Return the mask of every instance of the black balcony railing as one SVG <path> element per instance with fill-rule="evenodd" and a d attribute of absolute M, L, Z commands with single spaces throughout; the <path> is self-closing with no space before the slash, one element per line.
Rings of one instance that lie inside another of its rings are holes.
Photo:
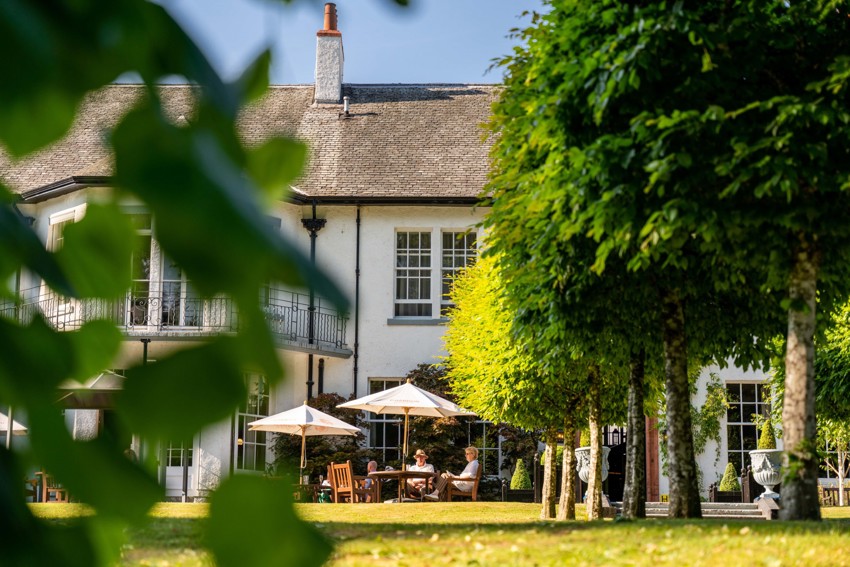
<path fill-rule="evenodd" d="M 130 292 L 120 299 L 78 299 L 64 297 L 43 286 L 21 291 L 18 300 L 0 299 L 0 316 L 27 324 L 36 316 L 41 316 L 54 328 L 60 330 L 73 330 L 92 320 L 112 320 L 129 335 L 204 336 L 237 331 L 239 327 L 239 317 L 233 300 L 229 297 L 201 298 L 193 294 L 189 287 L 167 288 L 165 293 L 143 292 Z M 308 295 L 282 290 L 266 288 L 260 302 L 271 331 L 282 345 L 311 350 L 347 350 L 345 339 L 347 317 L 324 303 L 321 298 L 314 298 L 312 310 Z"/>

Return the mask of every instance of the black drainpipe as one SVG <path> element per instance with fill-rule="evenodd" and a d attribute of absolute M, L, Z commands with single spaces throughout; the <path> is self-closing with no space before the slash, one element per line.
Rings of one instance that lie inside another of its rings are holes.
<path fill-rule="evenodd" d="M 324 393 L 324 377 L 325 359 L 321 357 L 318 362 L 318 394 L 320 395 Z"/>
<path fill-rule="evenodd" d="M 312 218 L 306 219 L 302 219 L 302 224 L 306 230 L 310 233 L 310 258 L 311 264 L 315 265 L 316 242 L 317 234 L 326 225 L 326 219 L 320 219 L 316 217 L 316 200 L 312 201 Z M 315 297 L 314 290 L 311 282 L 309 290 L 308 344 L 313 345 L 315 341 Z M 313 379 L 313 354 L 308 354 L 307 394 L 307 400 L 312 399 Z"/>
<path fill-rule="evenodd" d="M 355 278 L 355 295 L 354 318 L 354 332 L 353 375 L 353 394 L 355 398 L 357 397 L 358 385 L 359 339 L 359 309 L 360 287 L 360 259 L 361 225 L 361 210 L 360 205 L 357 205 L 356 214 L 356 255 Z"/>

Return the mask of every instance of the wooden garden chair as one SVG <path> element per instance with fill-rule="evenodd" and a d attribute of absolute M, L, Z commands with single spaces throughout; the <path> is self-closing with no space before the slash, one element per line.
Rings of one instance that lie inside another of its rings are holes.
<path fill-rule="evenodd" d="M 346 499 L 352 503 L 360 501 L 366 502 L 366 497 L 372 495 L 374 491 L 365 489 L 359 487 L 354 478 L 350 460 L 343 464 L 339 464 L 331 463 L 329 467 L 329 480 L 331 485 L 333 502 L 337 503 L 346 501 Z"/>
<path fill-rule="evenodd" d="M 469 498 L 473 501 L 477 501 L 477 494 L 482 473 L 482 468 L 480 465 L 476 477 L 473 479 L 458 477 L 450 477 L 448 485 L 446 487 L 446 501 L 451 502 L 454 497 L 462 497 Z M 471 491 L 465 491 L 461 490 L 454 485 L 454 480 L 473 481 L 474 483 Z"/>

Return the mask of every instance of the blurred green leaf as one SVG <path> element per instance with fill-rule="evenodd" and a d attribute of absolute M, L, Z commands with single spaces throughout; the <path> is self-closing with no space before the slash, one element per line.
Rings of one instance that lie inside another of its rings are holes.
<path fill-rule="evenodd" d="M 92 543 L 87 537 L 85 524 L 80 522 L 69 525 L 52 524 L 48 526 L 34 517 L 26 503 L 21 498 L 24 474 L 14 459 L 14 455 L 0 446 L 0 508 L 3 512 L 0 516 L 0 551 L 4 567 L 24 567 L 54 565 L 63 565 L 71 567 L 89 567 L 96 564 L 96 553 Z"/>
<path fill-rule="evenodd" d="M 183 439 L 189 437 L 206 425 L 230 416 L 235 410 L 240 400 L 244 400 L 246 395 L 243 374 L 245 370 L 239 365 L 239 343 L 232 337 L 219 337 L 202 346 L 180 351 L 154 363 L 129 369 L 124 389 L 117 400 L 117 408 L 131 430 L 147 438 L 160 439 Z"/>
<path fill-rule="evenodd" d="M 0 183 L 0 244 L 0 280 L 5 281 L 21 266 L 25 266 L 43 278 L 48 285 L 57 292 L 67 295 L 73 295 L 74 291 L 71 284 L 63 273 L 55 257 L 47 251 L 25 219 L 10 205 L 11 197 Z"/>
<path fill-rule="evenodd" d="M 111 445 L 108 439 L 99 437 L 89 441 L 74 441 L 67 429 L 58 408 L 51 403 L 30 403 L 28 410 L 30 419 L 29 439 L 40 464 L 64 486 L 74 498 L 95 506 L 100 517 L 135 522 L 142 521 L 153 503 L 163 498 L 163 488 L 137 464 L 126 458 L 118 447 Z"/>
<path fill-rule="evenodd" d="M 70 347 L 74 353 L 73 366 L 69 377 L 81 381 L 85 380 L 95 375 L 111 365 L 120 348 L 123 338 L 122 334 L 113 322 L 105 320 L 95 320 L 85 323 L 78 331 L 64 333 L 63 338 L 67 337 L 70 342 Z"/>
<path fill-rule="evenodd" d="M 75 355 L 69 335 L 52 330 L 41 317 L 37 317 L 27 326 L 0 319 L 0 337 L 4 338 L 0 343 L 0 399 L 17 404 L 26 399 L 37 400 L 51 395 L 60 381 L 70 375 L 74 366 Z"/>
<path fill-rule="evenodd" d="M 113 203 L 108 205 L 88 204 L 83 220 L 70 225 L 65 229 L 63 246 L 56 254 L 57 260 L 71 281 L 79 297 L 92 297 L 115 298 L 125 295 L 130 283 L 130 264 L 135 234 L 132 226 L 126 215 L 122 214 L 118 206 Z"/>
<path fill-rule="evenodd" d="M 256 100 L 262 96 L 266 91 L 269 85 L 269 68 L 271 61 L 271 51 L 266 48 L 243 73 L 237 81 L 235 86 L 240 93 L 242 99 L 246 102 L 251 102 Z"/>
<path fill-rule="evenodd" d="M 311 525 L 300 520 L 295 514 L 292 503 L 292 485 L 285 482 L 246 476 L 235 476 L 227 479 L 213 495 L 206 543 L 215 556 L 218 567 L 242 567 L 248 565 L 268 565 L 302 567 L 320 566 L 329 558 L 331 550 L 329 542 Z M 258 542 L 269 542 L 271 545 L 257 545 Z"/>
<path fill-rule="evenodd" d="M 339 289 L 319 272 L 306 256 L 270 226 L 257 202 L 258 191 L 242 173 L 240 164 L 235 163 L 216 142 L 217 132 L 195 125 L 179 128 L 167 122 L 153 104 L 145 104 L 128 114 L 114 132 L 113 143 L 116 150 L 116 179 L 119 185 L 132 191 L 148 204 L 158 220 L 158 240 L 167 254 L 183 268 L 202 294 L 208 297 L 224 291 L 239 300 L 257 302 L 260 281 L 277 281 L 295 287 L 307 287 L 309 281 L 317 294 L 340 306 L 347 306 L 347 301 Z M 185 211 L 200 209 L 204 214 L 185 215 Z M 215 246 L 211 245 L 209 237 L 216 234 Z M 152 151 L 135 151 L 140 145 Z"/>
<path fill-rule="evenodd" d="M 256 181 L 267 193 L 270 198 L 279 199 L 289 187 L 291 183 L 301 175 L 307 155 L 307 149 L 305 144 L 288 138 L 272 138 L 260 146 L 251 150 L 248 155 L 248 170 Z"/>

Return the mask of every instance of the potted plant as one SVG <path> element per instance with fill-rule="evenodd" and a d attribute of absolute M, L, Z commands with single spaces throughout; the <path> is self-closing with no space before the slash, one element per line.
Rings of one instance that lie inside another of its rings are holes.
<path fill-rule="evenodd" d="M 582 430 L 580 437 L 580 443 L 581 447 L 575 449 L 576 463 L 576 469 L 582 482 L 588 483 L 590 468 L 590 454 L 591 450 L 590 443 L 590 435 L 589 430 Z M 610 451 L 610 447 L 602 446 L 602 474 L 601 479 L 603 482 L 607 479 L 609 466 L 608 458 Z"/>
<path fill-rule="evenodd" d="M 757 450 L 749 452 L 752 464 L 752 474 L 757 483 L 765 487 L 765 491 L 756 499 L 765 498 L 779 499 L 779 494 L 773 491 L 773 487 L 780 483 L 781 479 L 780 471 L 782 450 L 776 449 L 776 440 L 771 421 L 768 417 L 762 421 Z"/>
<path fill-rule="evenodd" d="M 712 502 L 742 502 L 742 490 L 735 467 L 733 463 L 728 463 L 719 485 L 712 485 L 709 489 L 709 500 Z"/>
<path fill-rule="evenodd" d="M 532 488 L 532 482 L 526 466 L 523 459 L 518 459 L 515 470 L 511 479 L 509 487 L 506 494 L 506 501 L 517 502 L 533 502 L 534 498 L 534 494 Z"/>

